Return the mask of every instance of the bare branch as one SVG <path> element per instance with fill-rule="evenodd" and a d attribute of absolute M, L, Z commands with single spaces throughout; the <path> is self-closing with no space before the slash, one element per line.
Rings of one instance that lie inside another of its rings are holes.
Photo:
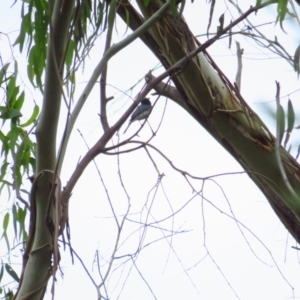
<path fill-rule="evenodd" d="M 102 72 L 100 82 L 100 118 L 103 130 L 106 131 L 108 130 L 109 126 L 107 118 L 106 107 L 108 101 L 106 93 L 107 70 L 107 65 L 106 63 Z M 108 17 L 108 30 L 107 34 L 105 47 L 104 54 L 110 49 L 111 45 L 112 33 L 114 25 L 116 13 L 116 0 L 112 0 L 110 3 L 110 7 Z"/>
<path fill-rule="evenodd" d="M 78 100 L 70 117 L 70 121 L 67 130 L 65 140 L 60 146 L 60 150 L 62 154 L 62 158 L 58 170 L 60 174 L 60 172 L 65 154 L 68 142 L 75 123 L 80 112 L 90 93 L 98 79 L 100 75 L 103 71 L 111 57 L 112 57 L 131 43 L 145 32 L 168 10 L 170 5 L 169 0 L 152 16 L 136 30 L 129 35 L 124 39 L 118 43 L 110 47 L 105 53 L 103 57 L 99 63 L 96 67 L 89 81 Z"/>

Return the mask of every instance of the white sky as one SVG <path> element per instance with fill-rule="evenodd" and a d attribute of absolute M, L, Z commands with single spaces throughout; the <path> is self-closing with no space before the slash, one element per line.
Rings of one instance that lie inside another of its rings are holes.
<path fill-rule="evenodd" d="M 213 207 L 209 202 L 194 194 L 181 175 L 177 173 L 156 153 L 150 151 L 160 172 L 166 174 L 156 192 L 157 173 L 144 150 L 121 155 L 119 164 L 123 181 L 130 198 L 131 208 L 128 218 L 137 222 L 153 223 L 155 227 L 141 228 L 135 223 L 127 221 L 120 239 L 122 245 L 116 255 L 120 256 L 135 252 L 144 233 L 143 245 L 159 240 L 141 251 L 134 267 L 131 260 L 124 264 L 128 258 L 116 260 L 107 284 L 110 299 L 225 299 L 291 299 L 300 297 L 299 277 L 300 273 L 298 252 L 290 248 L 295 244 L 271 209 L 265 198 L 246 175 L 225 175 L 204 183 L 204 197 L 224 212 L 230 214 L 229 203 L 237 219 L 253 233 L 241 226 L 242 234 L 234 221 Z M 81 257 L 97 284 L 100 280 L 94 260 L 95 250 L 99 251 L 101 271 L 105 271 L 115 243 L 117 228 L 110 209 L 106 195 L 94 165 L 90 164 L 74 190 L 70 202 L 70 222 L 73 248 Z M 186 113 L 171 101 L 167 101 L 167 106 L 161 128 L 151 143 L 159 148 L 178 167 L 196 176 L 203 177 L 215 174 L 241 171 L 240 166 Z M 242 95 L 254 109 L 260 113 L 268 125 L 274 125 L 274 121 L 263 113 L 263 103 L 271 102 L 274 109 L 275 79 L 281 82 L 282 96 L 299 88 L 299 83 L 295 74 L 287 63 L 278 59 L 267 59 L 255 43 L 235 35 L 231 50 L 228 50 L 228 38 L 218 42 L 208 50 L 228 78 L 233 81 L 236 73 L 235 40 L 239 41 L 245 50 L 243 62 Z M 156 59 L 140 41 L 136 41 L 110 61 L 108 75 L 108 83 L 125 92 L 157 64 Z M 76 129 L 80 129 L 90 146 L 101 136 L 102 130 L 97 113 L 99 109 L 99 87 L 95 86 L 75 127 L 68 149 L 68 156 L 62 174 L 63 185 L 68 180 L 78 160 L 86 151 L 86 147 Z M 96 292 L 77 259 L 72 267 L 68 251 L 62 252 L 61 266 L 64 272 L 64 279 L 58 278 L 55 299 L 96 299 Z M 100 155 L 96 161 L 103 177 L 119 221 L 126 211 L 128 200 L 119 182 L 117 157 Z M 189 0 L 184 14 L 188 24 L 195 35 L 205 33 L 208 20 L 209 6 L 204 2 L 191 4 Z M 104 34 L 87 61 L 84 72 L 77 71 L 77 98 L 90 76 L 93 67 L 101 59 L 105 38 Z M 264 30 L 271 40 L 276 34 L 292 55 L 300 41 L 294 30 L 285 22 L 286 34 L 282 33 L 279 26 L 269 25 Z M 121 115 L 132 101 L 115 89 L 108 87 L 106 94 L 115 96 L 107 112 L 112 125 Z M 19 29 L 19 13 L 17 5 L 9 11 L 9 3 L 5 3 L 6 7 L 0 11 L 0 32 L 11 32 Z M 165 99 L 161 97 L 148 120 L 153 128 L 157 128 L 163 114 Z M 230 21 L 230 13 L 236 13 L 231 5 L 228 10 L 219 2 L 210 31 L 215 31 L 220 14 L 225 12 L 225 25 Z M 250 17 L 257 25 L 275 20 L 275 14 L 270 10 Z M 117 19 L 118 32 L 114 32 L 114 43 L 123 38 L 125 30 L 122 22 Z M 136 140 L 146 141 L 152 134 L 147 124 Z M 139 127 L 136 122 L 122 138 L 129 137 Z M 203 181 L 193 181 L 194 187 L 199 191 L 203 186 Z M 136 96 L 143 84 L 143 80 L 133 91 L 132 96 Z M 170 236 L 170 230 L 182 232 L 164 240 L 163 235 Z M 295 106 L 300 92 L 290 96 Z M 23 80 L 26 76 L 25 63 L 20 68 Z M 33 93 L 35 100 L 41 105 L 41 95 Z M 296 149 L 299 135 L 296 131 L 293 141 Z M 1 47 L 7 42 L 1 34 Z M 5 213 L 6 202 L 0 206 Z M 182 208 L 174 217 L 168 217 Z M 33 88 L 28 84 L 27 88 L 33 92 Z M 46 299 L 52 298 L 49 291 Z M 62 118 L 60 130 L 65 122 Z M 256 3 L 247 0 L 248 5 Z M 12 42 L 15 35 L 10 33 Z M 30 93 L 26 99 L 30 103 Z M 281 104 L 286 105 L 286 97 Z M 152 104 L 156 98 L 151 96 Z M 162 72 L 161 67 L 155 74 Z M 200 41 L 206 41 L 205 35 Z M 163 222 L 155 223 L 166 218 Z"/>

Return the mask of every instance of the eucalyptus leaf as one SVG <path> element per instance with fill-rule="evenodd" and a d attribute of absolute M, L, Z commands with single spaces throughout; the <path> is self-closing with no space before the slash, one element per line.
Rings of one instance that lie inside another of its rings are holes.
<path fill-rule="evenodd" d="M 19 278 L 17 274 L 12 268 L 10 265 L 6 264 L 5 263 L 5 268 L 7 272 L 15 281 L 19 282 Z"/>
<path fill-rule="evenodd" d="M 279 104 L 277 110 L 277 138 L 279 139 L 280 143 L 281 144 L 283 137 L 285 129 L 285 113 L 283 108 L 281 104 Z"/>

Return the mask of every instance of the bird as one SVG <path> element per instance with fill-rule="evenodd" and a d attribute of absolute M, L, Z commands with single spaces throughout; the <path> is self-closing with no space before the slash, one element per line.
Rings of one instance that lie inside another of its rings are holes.
<path fill-rule="evenodd" d="M 131 123 L 138 120 L 142 120 L 147 118 L 150 114 L 152 110 L 152 106 L 150 101 L 149 98 L 143 98 L 140 104 L 132 114 L 127 127 L 124 132 L 124 135 L 131 124 Z"/>

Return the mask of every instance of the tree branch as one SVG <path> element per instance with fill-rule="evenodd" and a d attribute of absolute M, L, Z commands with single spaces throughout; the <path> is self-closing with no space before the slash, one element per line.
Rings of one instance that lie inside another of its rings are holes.
<path fill-rule="evenodd" d="M 64 142 L 60 145 L 60 150 L 62 154 L 60 164 L 58 169 L 60 173 L 68 142 L 75 123 L 78 116 L 87 98 L 94 86 L 98 79 L 100 75 L 103 71 L 111 57 L 112 57 L 131 43 L 149 29 L 152 25 L 156 23 L 158 19 L 167 12 L 170 6 L 170 1 L 168 1 L 150 18 L 145 22 L 136 30 L 127 37 L 118 43 L 111 46 L 107 52 L 105 52 L 104 56 L 96 67 L 89 81 L 78 100 L 70 117 L 70 120 L 66 132 L 66 136 Z"/>

